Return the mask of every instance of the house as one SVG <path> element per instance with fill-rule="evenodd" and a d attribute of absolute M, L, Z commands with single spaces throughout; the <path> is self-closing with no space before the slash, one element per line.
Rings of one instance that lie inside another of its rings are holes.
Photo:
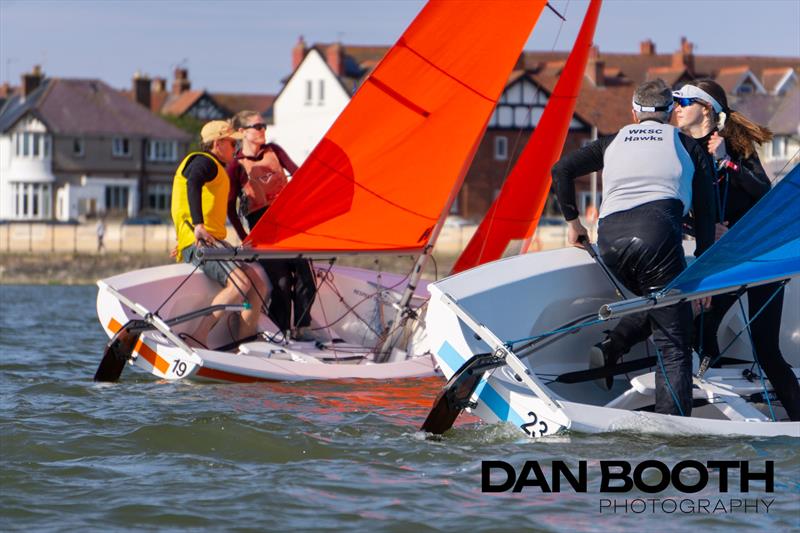
<path fill-rule="evenodd" d="M 210 120 L 230 118 L 238 112 L 246 109 L 265 113 L 272 106 L 276 95 L 266 94 L 232 93 L 211 93 L 205 90 L 192 90 L 188 69 L 178 67 L 174 70 L 171 88 L 167 91 L 167 84 L 164 78 L 150 78 L 137 72 L 133 77 L 131 90 L 123 91 L 125 95 L 156 113 L 176 117 L 190 117 L 203 122 Z"/>
<path fill-rule="evenodd" d="M 694 79 L 710 77 L 725 87 L 732 104 L 739 105 L 749 99 L 762 99 L 775 110 L 774 114 L 765 115 L 762 122 L 781 131 L 769 151 L 775 163 L 767 165 L 769 169 L 791 156 L 791 149 L 800 139 L 800 117 L 792 101 L 800 70 L 799 58 L 748 56 L 706 56 L 695 54 L 693 44 L 683 37 L 677 50 L 660 55 L 651 39 L 641 42 L 639 53 L 601 53 L 597 47 L 592 48 L 564 150 L 569 152 L 598 136 L 614 133 L 631 119 L 630 102 L 634 88 L 643 81 L 660 78 L 676 88 Z M 268 129 L 268 136 L 283 146 L 298 163 L 304 160 L 337 117 L 362 82 L 390 48 L 383 46 L 359 46 L 336 43 L 307 45 L 301 36 L 292 50 L 292 70 L 272 107 L 273 126 Z M 463 185 L 452 207 L 452 213 L 478 220 L 488 209 L 534 129 L 567 59 L 568 52 L 546 52 L 526 51 L 521 55 L 493 114 Z M 591 204 L 590 177 L 577 180 L 578 199 L 582 213 Z M 559 214 L 552 194 L 545 215 Z"/>
<path fill-rule="evenodd" d="M 110 216 L 133 216 L 142 209 L 165 213 L 170 209 L 171 182 L 178 159 L 188 148 L 190 136 L 129 99 L 100 80 L 88 79 L 47 78 L 37 65 L 32 72 L 24 75 L 19 89 L 9 96 L 0 110 L 0 220 L 69 220 L 106 214 Z"/>

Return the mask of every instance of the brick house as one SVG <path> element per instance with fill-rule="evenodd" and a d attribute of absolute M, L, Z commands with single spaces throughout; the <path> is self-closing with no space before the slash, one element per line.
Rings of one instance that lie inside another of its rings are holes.
<path fill-rule="evenodd" d="M 674 52 L 659 54 L 651 40 L 640 43 L 640 53 L 601 53 L 596 47 L 592 50 L 564 150 L 569 152 L 595 137 L 613 133 L 630 121 L 632 92 L 639 83 L 659 77 L 675 88 L 689 81 L 703 77 L 713 78 L 727 90 L 732 108 L 747 112 L 748 102 L 759 100 L 770 111 L 752 118 L 775 129 L 777 140 L 770 146 L 761 148 L 762 158 L 773 177 L 792 154 L 792 148 L 800 142 L 800 119 L 793 95 L 798 91 L 800 59 L 789 57 L 731 56 L 707 56 L 694 54 L 694 45 L 684 37 Z M 308 46 L 301 36 L 292 51 L 292 72 L 275 100 L 272 110 L 274 125 L 269 131 L 274 139 L 285 147 L 297 161 L 303 160 L 346 105 L 350 97 L 387 51 L 388 47 L 325 43 Z M 525 51 L 521 56 L 494 113 L 452 210 L 454 214 L 475 220 L 480 219 L 495 197 L 536 125 L 569 53 Z M 578 179 L 577 190 L 581 212 L 592 203 L 588 176 Z M 552 197 L 544 214 L 555 216 L 558 210 Z"/>
<path fill-rule="evenodd" d="M 152 78 L 138 73 L 134 74 L 131 90 L 122 91 L 125 95 L 148 108 L 154 113 L 177 117 L 191 117 L 200 121 L 230 118 L 238 112 L 247 109 L 265 113 L 271 108 L 276 95 L 245 93 L 211 93 L 205 90 L 192 90 L 188 70 L 184 68 L 175 68 L 171 86 L 168 91 L 166 79 L 162 78 Z"/>

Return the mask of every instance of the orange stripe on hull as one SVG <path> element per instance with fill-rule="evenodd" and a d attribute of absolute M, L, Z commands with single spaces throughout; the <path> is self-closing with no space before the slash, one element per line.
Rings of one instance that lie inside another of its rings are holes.
<path fill-rule="evenodd" d="M 251 376 L 247 376 L 230 372 L 204 367 L 200 367 L 196 373 L 197 376 L 211 379 L 234 382 L 241 383 L 268 382 L 275 382 L 279 380 L 268 379 Z"/>
<path fill-rule="evenodd" d="M 121 324 L 113 318 L 111 318 L 107 327 L 111 331 L 115 334 L 122 328 L 122 324 Z"/>
<path fill-rule="evenodd" d="M 140 339 L 139 339 L 134 348 L 139 354 L 142 357 L 163 374 L 166 374 L 169 368 L 169 363 L 155 352 Z"/>

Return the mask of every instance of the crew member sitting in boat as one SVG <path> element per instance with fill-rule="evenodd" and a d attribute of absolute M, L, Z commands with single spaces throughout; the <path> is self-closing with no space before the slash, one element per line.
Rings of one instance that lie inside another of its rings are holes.
<path fill-rule="evenodd" d="M 233 125 L 243 137 L 241 148 L 227 165 L 227 171 L 231 179 L 231 189 L 228 202 L 228 218 L 242 241 L 246 238 L 247 234 L 240 220 L 240 215 L 246 219 L 250 230 L 255 226 L 288 182 L 285 171 L 294 175 L 298 167 L 279 145 L 265 142 L 266 125 L 260 113 L 246 110 L 238 113 L 233 120 Z M 303 341 L 317 340 L 310 330 L 311 310 L 316 294 L 315 280 L 308 259 L 260 259 L 260 263 L 268 276 L 273 288 L 272 297 L 269 308 L 269 317 L 283 333 L 291 331 L 293 339 Z M 294 303 L 294 328 L 292 328 L 292 303 Z M 235 206 L 239 199 L 239 209 Z"/>
<path fill-rule="evenodd" d="M 634 123 L 624 127 L 615 135 L 599 139 L 580 149 L 564 156 L 551 170 L 559 202 L 568 225 L 569 244 L 576 245 L 589 234 L 578 218 L 574 181 L 577 177 L 603 169 L 603 201 L 599 209 L 598 246 L 603 261 L 628 289 L 639 296 L 663 288 L 686 267 L 682 243 L 682 219 L 692 207 L 697 243 L 695 255 L 699 255 L 713 244 L 716 213 L 714 208 L 712 182 L 713 177 L 710 159 L 698 143 L 669 124 L 673 103 L 671 89 L 660 79 L 643 83 L 635 90 L 632 106 Z M 656 373 L 656 413 L 690 416 L 692 407 L 691 370 L 692 309 L 689 302 L 647 311 L 659 357 L 659 369 Z M 616 358 L 613 350 L 602 352 Z"/>
<path fill-rule="evenodd" d="M 242 311 L 238 332 L 239 339 L 250 337 L 256 333 L 259 314 L 267 299 L 269 290 L 262 277 L 253 266 L 244 265 L 240 266 L 228 261 L 200 261 L 197 257 L 197 249 L 202 246 L 231 246 L 224 241 L 226 234 L 226 212 L 230 183 L 224 165 L 233 159 L 237 140 L 243 136 L 234 130 L 227 121 L 215 120 L 204 125 L 201 131 L 201 152 L 192 152 L 185 157 L 176 171 L 173 183 L 171 211 L 177 235 L 177 260 L 198 265 L 205 274 L 220 284 L 223 288 L 212 300 L 211 305 L 241 303 L 243 296 L 251 307 Z M 206 345 L 209 332 L 225 311 L 217 311 L 204 317 L 196 331 L 190 338 L 202 345 Z"/>

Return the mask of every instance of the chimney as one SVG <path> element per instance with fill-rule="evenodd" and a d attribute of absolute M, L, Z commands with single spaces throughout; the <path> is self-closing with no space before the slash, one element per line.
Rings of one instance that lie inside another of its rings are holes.
<path fill-rule="evenodd" d="M 604 84 L 604 61 L 599 60 L 599 48 L 593 45 L 590 50 L 588 60 L 586 66 L 585 74 L 593 84 L 598 87 L 602 87 Z"/>
<path fill-rule="evenodd" d="M 337 42 L 329 46 L 326 51 L 326 61 L 331 69 L 337 76 L 341 76 L 344 72 L 343 49 L 341 43 Z"/>
<path fill-rule="evenodd" d="M 135 101 L 148 109 L 151 109 L 151 81 L 149 77 L 141 75 L 138 71 L 134 74 L 133 81 L 133 92 Z"/>
<path fill-rule="evenodd" d="M 681 37 L 681 49 L 672 54 L 672 69 L 679 69 L 684 68 L 691 73 L 694 73 L 694 66 L 693 43 L 689 42 L 685 37 Z"/>
<path fill-rule="evenodd" d="M 36 90 L 41 83 L 44 76 L 43 75 L 40 65 L 35 65 L 31 73 L 25 73 L 22 77 L 22 94 L 23 98 L 27 98 L 32 92 Z"/>
<path fill-rule="evenodd" d="M 190 89 L 190 82 L 188 78 L 188 70 L 184 68 L 176 68 L 174 71 L 174 78 L 172 86 L 172 93 L 178 95 L 184 93 Z"/>
<path fill-rule="evenodd" d="M 292 50 L 292 70 L 295 71 L 304 58 L 307 50 L 307 47 L 302 35 L 301 35 Z"/>
<path fill-rule="evenodd" d="M 11 93 L 12 89 L 8 82 L 5 82 L 0 85 L 0 99 L 4 99 L 8 97 Z"/>
<path fill-rule="evenodd" d="M 158 78 L 153 78 L 152 83 L 151 89 L 152 93 L 160 93 L 166 91 L 166 79 L 161 77 L 156 77 Z"/>
<path fill-rule="evenodd" d="M 654 56 L 656 53 L 656 47 L 654 42 L 650 39 L 640 42 L 640 54 L 644 56 Z"/>

